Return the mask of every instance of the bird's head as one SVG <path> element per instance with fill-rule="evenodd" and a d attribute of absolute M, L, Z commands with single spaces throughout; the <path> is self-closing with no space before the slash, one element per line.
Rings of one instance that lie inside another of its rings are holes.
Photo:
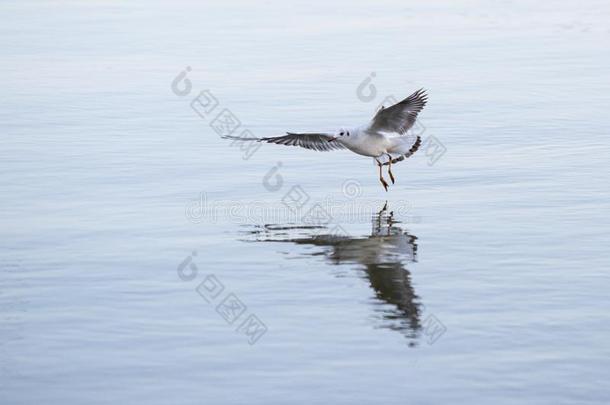
<path fill-rule="evenodd" d="M 329 139 L 329 142 L 335 141 L 335 140 L 350 136 L 350 130 L 345 128 L 341 128 L 337 130 L 336 130 L 331 139 Z"/>

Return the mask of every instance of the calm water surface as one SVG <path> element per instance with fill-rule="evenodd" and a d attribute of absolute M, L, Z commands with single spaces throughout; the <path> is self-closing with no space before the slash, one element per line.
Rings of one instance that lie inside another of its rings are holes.
<path fill-rule="evenodd" d="M 609 222 L 610 5 L 602 1 L 533 3 L 522 1 L 413 3 L 384 1 L 373 4 L 329 3 L 172 2 L 2 2 L 0 34 L 0 108 L 2 208 L 0 222 L 0 404 L 156 403 L 205 404 L 346 403 L 467 403 L 606 404 L 610 399 L 607 379 L 610 371 Z M 423 139 L 439 143 L 442 156 L 428 146 L 394 168 L 398 183 L 385 194 L 370 160 L 343 152 L 321 153 L 267 145 L 244 160 L 244 150 L 221 139 L 209 124 L 226 107 L 255 136 L 276 135 L 286 131 L 329 130 L 366 121 L 387 96 L 404 97 L 421 86 L 428 89 L 430 100 L 419 119 Z M 206 89 L 219 102 L 213 113 L 198 115 L 190 105 Z"/>

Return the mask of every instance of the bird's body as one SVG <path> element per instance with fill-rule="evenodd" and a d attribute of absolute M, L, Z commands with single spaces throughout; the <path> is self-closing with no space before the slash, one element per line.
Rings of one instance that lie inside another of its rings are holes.
<path fill-rule="evenodd" d="M 225 138 L 255 141 L 296 146 L 319 151 L 328 151 L 338 149 L 347 149 L 357 154 L 374 158 L 379 167 L 380 180 L 387 192 L 388 185 L 382 177 L 381 166 L 389 165 L 388 173 L 393 184 L 395 180 L 391 170 L 391 165 L 408 157 L 415 153 L 421 144 L 420 136 L 404 136 L 416 121 L 417 115 L 423 108 L 427 101 L 427 96 L 424 90 L 420 89 L 408 97 L 396 104 L 387 108 L 382 107 L 369 123 L 350 129 L 340 129 L 335 134 L 325 133 L 297 133 L 287 132 L 284 136 L 257 138 L 237 138 L 229 136 Z"/>
<path fill-rule="evenodd" d="M 345 137 L 335 140 L 353 152 L 360 155 L 370 157 L 378 157 L 387 152 L 387 150 L 391 145 L 391 141 L 388 137 L 378 133 L 370 133 L 365 125 L 349 131 L 350 135 L 349 137 Z"/>
<path fill-rule="evenodd" d="M 381 159 L 386 156 L 390 155 L 393 159 L 408 152 L 411 147 L 417 141 L 412 137 L 402 137 L 397 134 L 371 131 L 368 125 L 355 128 L 350 132 L 350 136 L 337 139 L 337 142 L 341 143 L 345 148 L 359 155 Z"/>

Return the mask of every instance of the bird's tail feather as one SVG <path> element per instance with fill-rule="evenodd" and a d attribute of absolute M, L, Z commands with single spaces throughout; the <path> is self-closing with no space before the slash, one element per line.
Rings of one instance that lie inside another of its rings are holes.
<path fill-rule="evenodd" d="M 421 139 L 418 135 L 415 141 L 411 147 L 405 153 L 401 153 L 400 155 L 396 157 L 391 159 L 392 164 L 399 162 L 411 156 L 420 148 L 421 144 Z M 389 160 L 388 162 L 384 162 L 383 165 L 388 165 L 390 162 Z"/>

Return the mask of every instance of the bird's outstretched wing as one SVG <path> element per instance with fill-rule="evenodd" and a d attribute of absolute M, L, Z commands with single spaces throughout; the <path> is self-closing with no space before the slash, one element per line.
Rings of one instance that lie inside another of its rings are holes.
<path fill-rule="evenodd" d="M 374 117 L 370 125 L 370 130 L 378 132 L 396 132 L 400 134 L 404 134 L 412 127 L 416 120 L 418 113 L 425 107 L 427 100 L 427 95 L 424 89 L 420 89 L 408 97 L 390 107 L 380 109 Z"/>
<path fill-rule="evenodd" d="M 232 139 L 238 141 L 254 141 L 271 143 L 283 145 L 304 147 L 303 148 L 319 151 L 327 151 L 340 149 L 344 149 L 344 146 L 334 140 L 332 134 L 322 133 L 297 133 L 287 132 L 285 136 L 257 138 L 243 138 L 231 136 L 224 136 L 225 139 Z"/>

